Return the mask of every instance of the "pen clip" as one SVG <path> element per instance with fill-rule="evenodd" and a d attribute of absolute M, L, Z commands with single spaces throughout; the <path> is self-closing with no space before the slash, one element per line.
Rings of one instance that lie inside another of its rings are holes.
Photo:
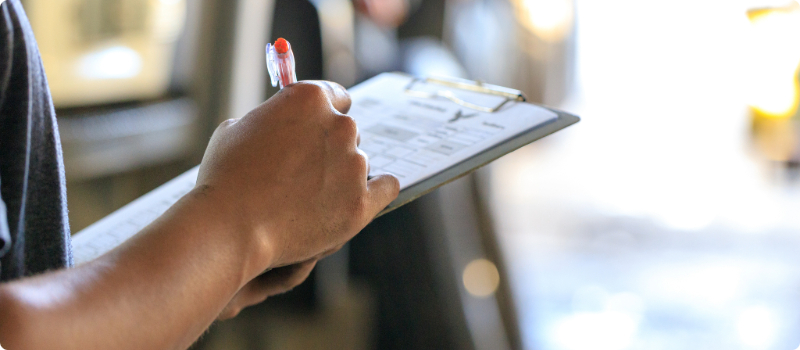
<path fill-rule="evenodd" d="M 266 63 L 272 86 L 274 87 L 278 86 L 279 80 L 279 71 L 277 61 L 277 53 L 274 47 L 270 42 L 266 46 Z"/>

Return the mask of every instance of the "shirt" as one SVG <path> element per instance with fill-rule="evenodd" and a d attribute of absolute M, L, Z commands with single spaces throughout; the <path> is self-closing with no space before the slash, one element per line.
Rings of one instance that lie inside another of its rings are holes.
<path fill-rule="evenodd" d="M 70 234 L 67 211 L 66 188 L 62 155 L 55 114 L 40 56 L 32 30 L 19 0 L 7 0 L 0 5 L 0 281 L 6 281 L 72 265 Z"/>

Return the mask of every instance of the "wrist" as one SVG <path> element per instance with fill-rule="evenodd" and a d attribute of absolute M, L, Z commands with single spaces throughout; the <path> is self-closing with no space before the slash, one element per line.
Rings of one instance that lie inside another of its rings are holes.
<path fill-rule="evenodd" d="M 207 185 L 200 185 L 195 188 L 180 201 L 186 201 L 191 222 L 200 230 L 211 236 L 212 240 L 218 244 L 218 248 L 227 251 L 240 260 L 241 270 L 243 274 L 242 286 L 259 275 L 265 270 L 272 266 L 274 256 L 268 236 L 255 227 L 241 210 L 234 200 L 218 189 Z"/>

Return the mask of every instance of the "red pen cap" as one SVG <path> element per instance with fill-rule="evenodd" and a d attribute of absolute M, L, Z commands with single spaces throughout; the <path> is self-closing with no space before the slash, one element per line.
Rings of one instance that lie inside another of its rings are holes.
<path fill-rule="evenodd" d="M 283 38 L 278 38 L 275 43 L 274 45 L 277 53 L 282 54 L 286 53 L 289 49 L 289 45 L 287 41 Z"/>

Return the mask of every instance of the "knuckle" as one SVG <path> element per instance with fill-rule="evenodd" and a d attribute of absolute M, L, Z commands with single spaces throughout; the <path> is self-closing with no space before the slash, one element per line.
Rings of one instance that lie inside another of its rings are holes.
<path fill-rule="evenodd" d="M 288 280 L 286 288 L 290 290 L 296 287 L 302 283 L 306 280 L 307 276 L 306 274 L 297 274 Z"/>
<path fill-rule="evenodd" d="M 363 174 L 369 164 L 366 155 L 361 152 L 356 152 L 351 163 L 353 168 L 351 169 L 360 175 L 364 175 Z"/>
<path fill-rule="evenodd" d="M 369 156 L 366 154 L 367 153 L 359 148 L 356 148 L 356 150 L 357 154 L 365 160 L 367 168 L 369 168 Z"/>
<path fill-rule="evenodd" d="M 218 130 L 227 128 L 233 125 L 237 122 L 237 119 L 233 118 L 225 120 L 222 122 L 221 122 L 217 129 L 219 129 Z"/>
<path fill-rule="evenodd" d="M 340 115 L 335 118 L 335 128 L 340 132 L 344 134 L 349 140 L 351 139 L 355 140 L 358 136 L 358 127 L 355 119 L 347 115 Z"/>
<path fill-rule="evenodd" d="M 229 119 L 220 123 L 214 131 L 212 135 L 212 138 L 218 138 L 227 133 L 230 128 L 237 122 L 237 119 Z"/>
<path fill-rule="evenodd" d="M 232 318 L 236 316 L 240 313 L 241 309 L 237 307 L 232 307 L 230 308 L 226 308 L 218 317 L 218 319 L 223 320 L 231 319 Z"/>
<path fill-rule="evenodd" d="M 387 176 L 387 180 L 390 186 L 390 193 L 395 197 L 399 194 L 400 186 L 399 180 L 397 177 L 393 176 Z"/>
<path fill-rule="evenodd" d="M 254 300 L 254 301 L 250 306 L 254 305 L 259 304 L 267 300 L 271 295 L 265 294 L 267 293 L 262 293 L 258 298 Z"/>
<path fill-rule="evenodd" d="M 300 82 L 293 86 L 295 92 L 301 94 L 304 98 L 311 99 L 315 101 L 322 101 L 323 99 L 327 99 L 326 93 L 320 85 L 312 83 L 306 82 Z"/>

